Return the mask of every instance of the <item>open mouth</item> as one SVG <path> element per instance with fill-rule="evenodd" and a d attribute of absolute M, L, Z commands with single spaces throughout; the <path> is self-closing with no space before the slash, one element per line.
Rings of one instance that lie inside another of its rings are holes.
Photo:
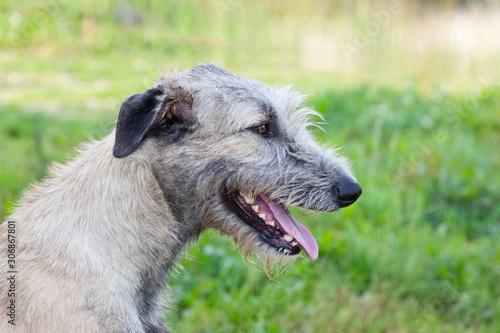
<path fill-rule="evenodd" d="M 314 238 L 307 228 L 298 222 L 284 205 L 272 201 L 264 195 L 260 194 L 255 197 L 251 197 L 245 196 L 239 193 L 229 193 L 224 196 L 228 208 L 240 218 L 244 222 L 255 230 L 265 242 L 275 248 L 277 251 L 287 255 L 296 255 L 300 253 L 301 249 L 305 251 L 309 258 L 314 261 L 318 258 L 318 246 Z"/>

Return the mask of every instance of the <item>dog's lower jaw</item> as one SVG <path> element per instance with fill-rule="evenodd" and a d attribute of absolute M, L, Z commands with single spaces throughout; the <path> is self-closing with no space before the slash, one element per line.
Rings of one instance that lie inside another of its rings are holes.
<path fill-rule="evenodd" d="M 307 228 L 296 221 L 287 208 L 281 204 L 275 203 L 262 193 L 255 197 L 247 195 L 243 195 L 237 192 L 224 194 L 224 200 L 228 209 L 244 223 L 252 227 L 262 240 L 281 254 L 286 255 L 298 255 L 302 248 L 311 260 L 316 260 L 318 256 L 318 247 L 316 241 Z"/>

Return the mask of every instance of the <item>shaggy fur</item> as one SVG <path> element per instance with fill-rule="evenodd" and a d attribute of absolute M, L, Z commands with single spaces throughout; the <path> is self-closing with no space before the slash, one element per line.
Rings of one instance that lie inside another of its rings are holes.
<path fill-rule="evenodd" d="M 183 72 L 172 72 L 160 80 L 157 86 L 127 99 L 122 104 L 115 131 L 100 141 L 87 144 L 75 159 L 66 164 L 52 167 L 49 178 L 27 191 L 9 220 L 16 222 L 16 266 L 19 271 L 16 282 L 16 332 L 166 332 L 162 313 L 167 277 L 189 244 L 195 241 L 203 231 L 212 228 L 232 237 L 244 254 L 257 253 L 265 265 L 279 264 L 293 257 L 279 252 L 263 240 L 256 231 L 229 211 L 223 199 L 224 194 L 236 191 L 251 195 L 263 193 L 274 201 L 315 211 L 334 211 L 340 208 L 338 188 L 346 179 L 354 182 L 347 163 L 336 151 L 322 148 L 316 144 L 307 129 L 315 112 L 302 106 L 303 96 L 287 87 L 274 87 L 235 75 L 214 65 L 205 64 Z M 6 278 L 1 278 L 0 307 L 5 310 L 8 304 Z M 6 249 L 7 222 L 0 226 L 0 248 Z M 1 333 L 12 329 L 5 316 L 0 322 Z M 262 135 L 255 129 L 264 124 L 269 131 Z M 0 272 L 7 272 L 6 259 L 1 259 Z"/>

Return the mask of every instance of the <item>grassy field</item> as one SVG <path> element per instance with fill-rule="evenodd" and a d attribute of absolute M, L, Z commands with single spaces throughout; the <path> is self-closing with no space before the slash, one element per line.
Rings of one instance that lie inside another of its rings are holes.
<path fill-rule="evenodd" d="M 175 67 L 187 68 L 201 61 L 213 61 L 237 73 L 272 83 L 295 84 L 297 88 L 311 95 L 308 102 L 325 116 L 329 124 L 315 134 L 320 141 L 334 141 L 353 162 L 354 172 L 363 188 L 363 195 L 355 205 L 339 213 L 299 217 L 317 238 L 321 252 L 318 261 L 300 260 L 275 281 L 246 263 L 229 241 L 212 234 L 205 234 L 183 262 L 186 272 L 171 278 L 174 310 L 165 315 L 175 332 L 500 332 L 500 185 L 498 144 L 500 140 L 499 50 L 491 47 L 483 33 L 463 49 L 430 37 L 439 35 L 440 29 L 421 37 L 415 28 L 423 20 L 427 28 L 457 24 L 450 8 L 426 12 L 415 5 L 403 8 L 361 48 L 355 44 L 357 31 L 363 31 L 379 12 L 388 9 L 383 2 L 358 2 L 352 5 L 320 0 L 314 9 L 297 1 L 283 2 L 202 1 L 134 3 L 143 24 L 130 26 L 119 17 L 114 0 L 101 3 L 55 0 L 42 5 L 20 1 L 0 1 L 0 204 L 2 221 L 19 195 L 31 182 L 41 179 L 52 161 L 66 161 L 80 141 L 100 138 L 111 131 L 121 100 L 152 85 L 158 75 Z M 469 28 L 481 33 L 496 10 L 471 9 L 458 12 Z M 351 60 L 339 47 L 324 47 L 333 40 L 337 46 L 350 45 L 359 48 Z M 404 42 L 410 35 L 417 40 L 418 50 Z"/>

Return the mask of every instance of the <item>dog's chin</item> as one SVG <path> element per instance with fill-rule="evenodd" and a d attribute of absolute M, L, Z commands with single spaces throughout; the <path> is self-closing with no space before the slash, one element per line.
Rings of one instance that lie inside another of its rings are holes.
<path fill-rule="evenodd" d="M 302 257 L 299 252 L 293 255 L 284 253 L 263 239 L 260 233 L 253 228 L 244 223 L 238 217 L 232 216 L 225 219 L 224 228 L 220 229 L 221 233 L 232 238 L 235 245 L 240 251 L 248 263 L 252 264 L 256 269 L 265 271 L 268 276 L 273 279 L 282 272 L 298 258 Z"/>
<path fill-rule="evenodd" d="M 293 260 L 303 249 L 311 260 L 316 260 L 318 256 L 318 249 L 317 244 L 313 237 L 305 226 L 296 221 L 286 207 L 279 203 L 271 201 L 267 196 L 260 194 L 253 197 L 246 196 L 236 192 L 224 194 L 225 204 L 234 218 L 232 218 L 241 230 L 233 234 L 235 241 L 240 247 L 245 255 L 251 252 L 259 254 L 265 262 L 273 262 L 291 259 Z M 242 223 L 246 228 L 241 228 Z"/>

